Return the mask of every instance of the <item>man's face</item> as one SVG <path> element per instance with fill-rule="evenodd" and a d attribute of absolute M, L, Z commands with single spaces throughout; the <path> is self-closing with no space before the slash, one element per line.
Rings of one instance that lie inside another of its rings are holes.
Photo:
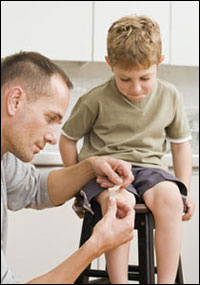
<path fill-rule="evenodd" d="M 112 70 L 115 76 L 117 86 L 120 92 L 131 101 L 140 101 L 151 93 L 153 89 L 156 77 L 157 71 L 157 65 L 155 64 L 151 66 L 147 69 L 140 68 L 142 69 L 136 69 L 134 68 L 128 71 L 120 68 L 117 66 L 113 66 Z"/>
<path fill-rule="evenodd" d="M 34 155 L 38 153 L 45 147 L 46 143 L 55 144 L 57 143 L 57 128 L 65 114 L 68 105 L 69 99 L 69 90 L 65 83 L 58 76 L 54 76 L 51 78 L 50 95 L 45 96 L 45 94 L 35 101 L 30 103 L 26 102 L 15 119 L 16 119 L 16 127 L 15 136 L 12 137 L 11 152 L 23 161 L 28 162 L 33 159 Z"/>

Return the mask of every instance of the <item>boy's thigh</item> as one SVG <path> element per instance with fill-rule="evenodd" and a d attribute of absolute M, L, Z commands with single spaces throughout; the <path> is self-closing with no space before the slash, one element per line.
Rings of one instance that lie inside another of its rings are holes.
<path fill-rule="evenodd" d="M 171 188 L 172 189 L 178 189 L 182 196 L 183 195 L 187 195 L 187 191 L 186 187 L 182 181 L 172 174 L 167 171 L 162 169 L 152 168 L 133 168 L 133 174 L 135 178 L 136 179 L 132 182 L 133 186 L 137 191 L 139 197 L 142 198 L 146 196 L 146 192 L 153 189 L 153 193 L 154 191 L 155 193 L 156 189 L 160 189 L 160 191 L 164 191 L 169 192 Z"/>

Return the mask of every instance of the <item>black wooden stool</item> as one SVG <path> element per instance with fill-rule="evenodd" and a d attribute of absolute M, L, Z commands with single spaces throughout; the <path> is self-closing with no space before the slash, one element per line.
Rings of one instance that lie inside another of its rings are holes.
<path fill-rule="evenodd" d="M 138 261 L 139 265 L 129 265 L 128 280 L 134 280 L 139 282 L 139 284 L 155 284 L 155 274 L 158 272 L 154 264 L 154 239 L 153 235 L 154 225 L 154 221 L 153 216 L 150 210 L 143 204 L 136 204 L 135 209 L 136 213 L 135 224 L 135 228 L 138 232 Z M 100 205 L 96 202 L 92 201 L 91 205 L 95 215 L 88 212 L 85 213 L 82 229 L 80 244 L 80 246 L 88 240 L 92 233 L 93 227 L 102 217 Z M 109 284 L 108 274 L 106 270 L 98 270 L 90 269 L 91 263 L 82 273 L 75 282 L 74 284 Z M 181 259 L 180 257 L 177 273 L 176 280 L 175 284 L 183 284 L 183 276 L 181 263 Z M 98 278 L 89 282 L 89 277 L 95 277 Z"/>

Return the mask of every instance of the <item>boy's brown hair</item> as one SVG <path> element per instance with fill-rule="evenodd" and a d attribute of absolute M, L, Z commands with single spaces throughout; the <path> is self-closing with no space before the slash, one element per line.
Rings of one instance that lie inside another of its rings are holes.
<path fill-rule="evenodd" d="M 139 67 L 149 68 L 153 64 L 158 64 L 161 58 L 162 50 L 162 46 L 159 26 L 156 22 L 149 18 L 145 16 L 128 16 L 120 19 L 112 24 L 108 32 L 107 43 L 107 47 L 108 57 L 110 62 L 112 66 L 119 66 L 126 69 L 134 67 L 141 68 Z"/>
<path fill-rule="evenodd" d="M 48 94 L 50 84 L 50 80 L 53 75 L 59 75 L 68 87 L 70 89 L 74 86 L 68 77 L 62 69 L 48 58 L 39 53 L 35 52 L 28 52 L 22 51 L 22 52 L 9 56 L 4 59 L 1 64 L 1 90 L 5 86 L 9 85 L 10 83 L 15 82 L 22 85 L 26 90 L 28 94 L 28 99 L 32 101 L 36 100 L 38 97 L 38 95 L 44 94 Z"/>

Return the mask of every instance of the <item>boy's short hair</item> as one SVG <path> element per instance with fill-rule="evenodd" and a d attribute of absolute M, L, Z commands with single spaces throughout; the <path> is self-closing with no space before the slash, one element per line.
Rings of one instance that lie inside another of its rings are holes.
<path fill-rule="evenodd" d="M 145 16 L 134 16 L 130 16 L 124 17 L 113 23 L 109 29 L 107 39 L 107 47 L 108 57 L 112 66 L 119 66 L 122 68 L 130 68 L 134 67 L 141 68 L 139 67 L 149 68 L 153 64 L 158 64 L 162 54 L 162 47 L 160 31 L 159 25 L 151 19 Z"/>
<path fill-rule="evenodd" d="M 68 87 L 70 89 L 74 86 L 63 70 L 48 58 L 39 53 L 35 52 L 29 52 L 21 51 L 20 53 L 14 54 L 3 59 L 1 66 L 1 89 L 11 83 L 15 82 L 22 85 L 22 87 L 26 90 L 29 100 L 36 100 L 39 95 L 43 94 L 47 95 L 50 87 L 50 80 L 53 75 L 59 75 Z"/>

